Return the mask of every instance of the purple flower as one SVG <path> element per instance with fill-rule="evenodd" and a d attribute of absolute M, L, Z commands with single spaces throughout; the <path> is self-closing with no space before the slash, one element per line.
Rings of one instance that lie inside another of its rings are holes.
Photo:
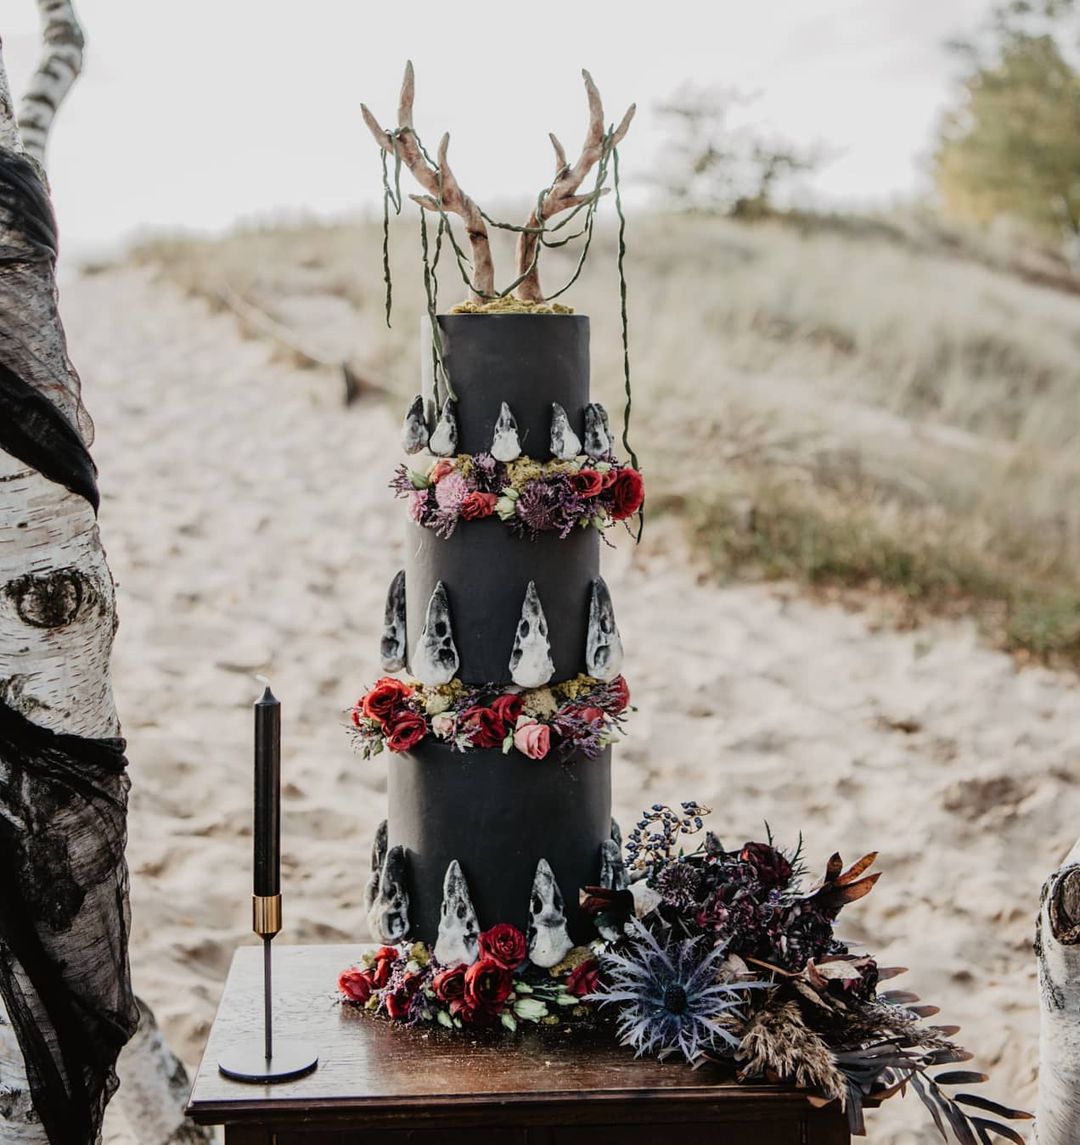
<path fill-rule="evenodd" d="M 506 467 L 503 463 L 497 462 L 489 453 L 479 453 L 473 456 L 473 465 L 471 475 L 477 491 L 499 493 L 507 483 Z"/>
<path fill-rule="evenodd" d="M 549 530 L 555 527 L 558 507 L 558 499 L 555 491 L 546 481 L 534 480 L 525 485 L 516 502 L 516 514 L 525 530 L 533 534 Z"/>

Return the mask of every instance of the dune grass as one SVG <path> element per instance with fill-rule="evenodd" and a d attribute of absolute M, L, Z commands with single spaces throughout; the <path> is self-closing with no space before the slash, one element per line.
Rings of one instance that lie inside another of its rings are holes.
<path fill-rule="evenodd" d="M 1080 312 L 1074 298 L 963 257 L 953 247 L 900 241 L 890 228 L 791 225 L 780 219 L 748 226 L 725 219 L 645 216 L 631 222 L 629 266 L 634 371 L 634 439 L 649 479 L 651 512 L 678 512 L 709 568 L 720 579 L 789 579 L 819 589 L 884 593 L 902 602 L 907 621 L 929 612 L 976 615 L 992 642 L 1028 658 L 1080 667 Z M 416 391 L 417 325 L 422 291 L 413 223 L 394 226 L 392 253 L 396 306 L 393 329 L 384 326 L 379 227 L 372 223 L 251 228 L 217 240 L 154 240 L 132 254 L 195 293 L 217 301 L 224 283 L 290 327 L 303 330 L 321 298 L 338 306 L 337 334 L 399 400 Z M 594 391 L 613 413 L 621 408 L 621 359 L 613 232 L 600 228 L 586 272 L 565 300 L 592 317 Z M 549 290 L 572 272 L 571 255 L 554 250 L 544 273 Z M 446 266 L 441 277 L 446 310 L 464 297 L 457 271 Z M 495 263 L 509 273 L 509 251 L 497 246 Z"/>

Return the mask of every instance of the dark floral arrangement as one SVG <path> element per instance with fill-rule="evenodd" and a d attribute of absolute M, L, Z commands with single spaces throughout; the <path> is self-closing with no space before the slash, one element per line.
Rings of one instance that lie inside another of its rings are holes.
<path fill-rule="evenodd" d="M 360 963 L 343 971 L 337 983 L 343 1000 L 390 1019 L 409 1023 L 436 1022 L 448 1028 L 500 1026 L 513 1032 L 521 1022 L 551 1026 L 580 1021 L 590 1014 L 584 1000 L 596 987 L 598 964 L 594 950 L 584 947 L 573 947 L 562 962 L 544 971 L 527 962 L 526 937 L 518 928 L 504 922 L 478 935 L 478 958 L 470 965 L 442 966 L 423 942 L 396 947 L 385 946 L 364 956 Z"/>
<path fill-rule="evenodd" d="M 606 683 L 584 674 L 560 683 L 535 689 L 472 687 L 456 679 L 435 687 L 385 676 L 358 700 L 349 713 L 354 747 L 366 759 L 386 749 L 392 752 L 407 752 L 429 735 L 462 752 L 475 748 L 501 747 L 506 754 L 514 748 L 531 759 L 563 759 L 580 752 L 592 759 L 616 739 L 629 705 L 629 688 L 622 676 Z"/>
<path fill-rule="evenodd" d="M 596 922 L 599 938 L 588 947 L 577 947 L 550 972 L 525 964 L 526 941 L 514 927 L 503 924 L 480 936 L 480 958 L 470 966 L 440 967 L 424 945 L 382 948 L 342 974 L 338 984 L 343 999 L 398 1021 L 436 1021 L 450 1027 L 499 1024 L 514 1031 L 520 1019 L 554 1027 L 574 1022 L 610 1023 L 614 1036 L 639 1056 L 678 1057 L 694 1065 L 710 1061 L 727 1065 L 739 1081 L 781 1083 L 806 1089 L 815 1105 L 836 1101 L 847 1110 L 851 1132 L 865 1134 L 863 1107 L 911 1089 L 921 1098 L 944 1141 L 983 1145 L 998 1137 L 1023 1145 L 1024 1138 L 1007 1122 L 1032 1116 L 959 1088 L 981 1083 L 985 1074 L 951 1067 L 972 1057 L 952 1039 L 958 1028 L 926 1022 L 938 1011 L 907 992 L 879 988 L 904 970 L 880 966 L 872 956 L 838 937 L 834 928 L 840 909 L 870 892 L 879 875 L 867 873 L 877 855 L 868 853 L 847 869 L 834 853 L 821 879 L 806 887 L 800 847 L 785 853 L 769 839 L 729 850 L 709 831 L 694 849 L 685 850 L 686 837 L 701 833 L 707 808 L 689 801 L 676 810 L 658 803 L 644 813 L 628 837 L 625 850 L 629 889 L 583 888 L 580 903 Z"/>
<path fill-rule="evenodd" d="M 451 536 L 459 521 L 498 516 L 515 533 L 532 540 L 543 532 L 556 532 L 563 539 L 578 527 L 604 528 L 630 517 L 641 508 L 644 497 L 643 477 L 635 468 L 610 460 L 594 461 L 584 456 L 571 460 L 535 461 L 525 457 L 502 463 L 487 453 L 436 459 L 425 474 L 400 464 L 390 484 L 398 496 L 407 498 L 411 518 L 445 538 Z"/>

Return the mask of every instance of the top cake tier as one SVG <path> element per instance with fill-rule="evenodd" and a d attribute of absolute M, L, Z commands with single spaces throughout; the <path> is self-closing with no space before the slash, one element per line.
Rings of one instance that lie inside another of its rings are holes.
<path fill-rule="evenodd" d="M 454 391 L 459 453 L 474 454 L 490 450 L 502 402 L 507 404 L 515 418 L 522 454 L 540 461 L 551 457 L 552 402 L 564 408 L 572 428 L 581 436 L 589 397 L 589 319 L 583 315 L 463 314 L 437 316 L 442 336 L 444 361 Z M 430 333 L 425 321 L 422 354 L 425 398 L 433 398 Z"/>

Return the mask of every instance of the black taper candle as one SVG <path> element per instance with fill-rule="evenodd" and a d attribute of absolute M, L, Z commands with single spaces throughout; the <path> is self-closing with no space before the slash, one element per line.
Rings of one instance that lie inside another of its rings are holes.
<path fill-rule="evenodd" d="M 273 896 L 280 893 L 280 749 L 281 706 L 267 685 L 262 696 L 254 705 L 254 870 L 253 891 L 256 896 Z"/>

